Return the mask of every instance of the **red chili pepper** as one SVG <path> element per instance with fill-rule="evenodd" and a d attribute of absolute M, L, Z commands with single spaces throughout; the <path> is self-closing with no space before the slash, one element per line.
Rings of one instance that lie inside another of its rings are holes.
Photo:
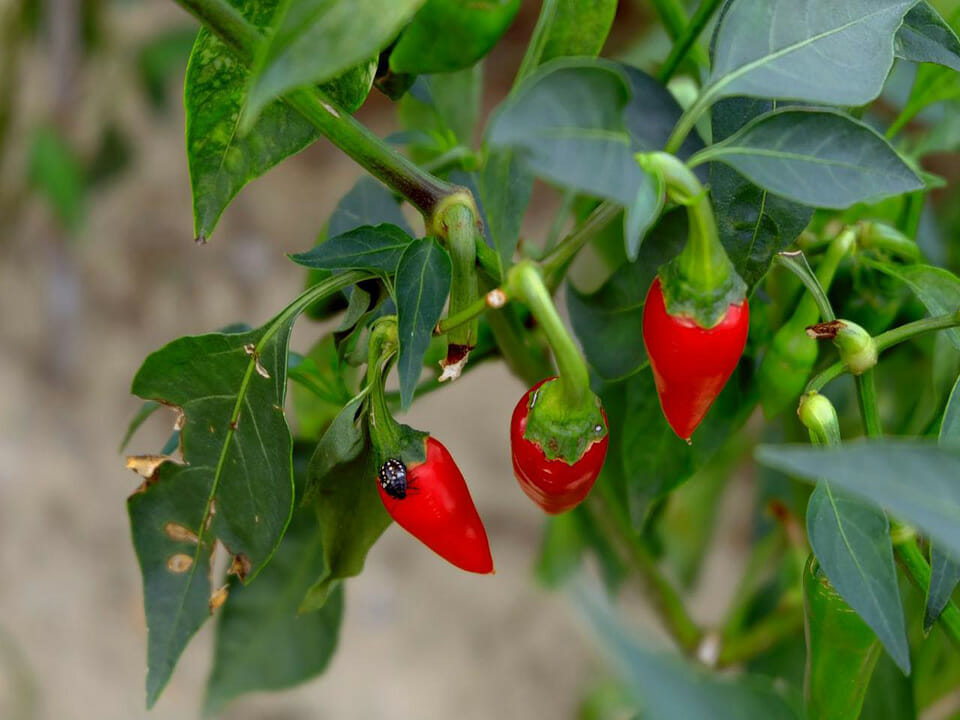
<path fill-rule="evenodd" d="M 547 513 L 556 514 L 566 512 L 582 502 L 593 486 L 605 460 L 609 438 L 608 433 L 604 432 L 601 438 L 590 444 L 577 462 L 571 464 L 560 458 L 548 460 L 539 444 L 524 437 L 531 405 L 531 399 L 540 387 L 554 377 L 539 383 L 525 393 L 514 409 L 511 421 L 511 445 L 514 474 L 525 493 Z M 606 425 L 606 417 L 603 413 L 603 420 Z"/>
<path fill-rule="evenodd" d="M 718 323 L 710 328 L 702 327 L 690 318 L 670 315 L 667 311 L 659 277 L 654 280 L 647 294 L 643 315 L 643 337 L 651 364 L 662 409 L 668 422 L 679 437 L 687 441 L 703 419 L 738 364 L 746 343 L 749 326 L 749 307 L 745 298 L 740 304 L 731 304 Z"/>
<path fill-rule="evenodd" d="M 486 533 L 461 472 L 446 447 L 432 437 L 426 437 L 426 457 L 424 462 L 407 467 L 398 459 L 388 459 L 380 470 L 378 486 L 381 499 L 387 511 L 398 524 L 450 563 L 469 572 L 488 574 L 493 572 L 493 562 Z"/>

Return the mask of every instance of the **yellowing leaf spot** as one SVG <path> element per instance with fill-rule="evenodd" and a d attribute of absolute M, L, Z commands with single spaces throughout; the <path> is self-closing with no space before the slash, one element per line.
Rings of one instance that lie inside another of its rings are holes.
<path fill-rule="evenodd" d="M 254 345 L 252 344 L 246 344 L 244 347 L 244 351 L 254 359 L 256 372 L 264 378 L 269 379 L 271 376 L 264 366 L 262 364 L 259 356 Z"/>
<path fill-rule="evenodd" d="M 211 595 L 209 602 L 209 608 L 211 613 L 213 613 L 223 605 L 227 599 L 229 590 L 229 586 L 225 584 Z"/>
<path fill-rule="evenodd" d="M 162 464 L 166 462 L 175 462 L 172 457 L 165 455 L 137 455 L 126 457 L 126 467 L 144 478 L 151 479 Z"/>
<path fill-rule="evenodd" d="M 167 567 L 171 572 L 179 574 L 188 571 L 193 563 L 193 559 L 191 556 L 181 553 L 177 553 L 170 557 L 167 562 Z"/>
<path fill-rule="evenodd" d="M 230 575 L 235 575 L 242 581 L 247 577 L 252 567 L 250 560 L 245 555 L 239 554 L 235 556 L 227 574 Z"/>
<path fill-rule="evenodd" d="M 181 525 L 171 522 L 164 524 L 164 531 L 172 540 L 180 542 L 190 542 L 194 544 L 198 542 L 198 536 L 191 530 Z"/>

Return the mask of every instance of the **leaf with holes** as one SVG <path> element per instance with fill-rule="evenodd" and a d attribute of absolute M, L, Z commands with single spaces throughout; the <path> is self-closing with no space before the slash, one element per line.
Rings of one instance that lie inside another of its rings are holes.
<path fill-rule="evenodd" d="M 736 133 L 702 151 L 691 159 L 691 164 L 719 161 L 729 165 L 758 185 L 780 196 L 814 207 L 843 209 L 857 203 L 872 201 L 922 189 L 924 182 L 881 135 L 866 125 L 836 111 L 785 107 L 757 117 Z"/>
<path fill-rule="evenodd" d="M 152 706 L 168 680 L 179 656 L 208 613 L 199 613 L 202 596 L 209 596 L 208 563 L 214 540 L 219 540 L 236 557 L 235 568 L 245 581 L 254 578 L 272 557 L 290 519 L 293 507 L 292 442 L 284 414 L 289 338 L 293 323 L 313 297 L 337 290 L 367 277 L 363 272 L 347 272 L 325 282 L 318 289 L 301 296 L 267 324 L 255 330 L 237 333 L 218 333 L 180 338 L 147 357 L 134 379 L 131 391 L 140 397 L 180 409 L 180 443 L 184 464 L 163 463 L 140 491 L 131 497 L 128 504 L 135 545 L 143 574 L 148 636 L 147 703 Z M 172 538 L 171 526 L 182 527 L 190 541 Z"/>
<path fill-rule="evenodd" d="M 422 368 L 423 358 L 430 343 L 436 324 L 439 320 L 450 290 L 452 270 L 451 261 L 446 251 L 433 239 L 425 238 L 411 242 L 403 254 L 398 265 L 395 284 L 399 346 L 398 371 L 400 382 L 402 408 L 409 408 Z"/>

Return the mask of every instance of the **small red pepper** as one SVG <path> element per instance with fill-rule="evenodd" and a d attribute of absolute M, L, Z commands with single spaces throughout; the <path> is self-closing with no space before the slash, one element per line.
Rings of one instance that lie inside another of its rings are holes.
<path fill-rule="evenodd" d="M 582 502 L 593 486 L 605 460 L 609 438 L 606 427 L 602 428 L 602 434 L 587 447 L 580 459 L 572 464 L 561 458 L 548 459 L 539 443 L 525 437 L 532 400 L 541 386 L 555 378 L 540 382 L 525 393 L 514 409 L 511 421 L 511 447 L 514 472 L 520 486 L 527 495 L 547 513 L 556 514 L 566 512 Z M 603 413 L 603 421 L 606 426 L 606 417 Z"/>
<path fill-rule="evenodd" d="M 730 304 L 718 322 L 706 329 L 689 317 L 668 314 L 659 276 L 648 290 L 643 313 L 643 336 L 653 372 L 662 409 L 669 424 L 680 438 L 688 440 L 703 419 L 737 366 L 746 344 L 749 326 L 749 307 L 745 298 L 738 304 Z"/>
<path fill-rule="evenodd" d="M 439 555 L 457 567 L 470 572 L 488 574 L 494 571 L 492 558 L 486 533 L 461 472 L 446 447 L 432 437 L 427 437 L 425 461 L 406 467 L 400 459 L 389 458 L 380 469 L 378 481 L 380 497 L 387 511 L 399 525 Z"/>

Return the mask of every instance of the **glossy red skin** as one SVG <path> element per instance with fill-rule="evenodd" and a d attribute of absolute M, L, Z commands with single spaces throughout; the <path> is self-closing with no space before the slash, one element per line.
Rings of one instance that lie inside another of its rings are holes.
<path fill-rule="evenodd" d="M 432 437 L 426 439 L 426 458 L 424 462 L 407 468 L 407 496 L 402 499 L 390 497 L 375 478 L 381 499 L 387 511 L 397 523 L 439 555 L 457 567 L 470 572 L 488 574 L 494 571 L 492 558 L 486 533 L 461 472 L 446 447 Z"/>
<path fill-rule="evenodd" d="M 666 309 L 660 281 L 657 277 L 648 291 L 643 312 L 643 337 L 654 375 L 660 403 L 667 421 L 680 438 L 688 440 L 703 419 L 735 369 L 743 353 L 749 329 L 749 307 L 746 299 L 738 305 L 731 305 L 720 323 L 709 329 L 704 329 L 688 318 L 669 315 Z"/>
<path fill-rule="evenodd" d="M 556 378 L 550 378 L 539 383 L 525 393 L 514 409 L 511 421 L 511 450 L 514 472 L 520 486 L 527 495 L 548 514 L 558 514 L 568 511 L 583 501 L 593 486 L 605 460 L 609 438 L 609 433 L 589 446 L 579 461 L 572 465 L 561 459 L 547 460 L 540 445 L 524 437 L 530 408 L 530 399 L 534 392 L 545 383 Z"/>

